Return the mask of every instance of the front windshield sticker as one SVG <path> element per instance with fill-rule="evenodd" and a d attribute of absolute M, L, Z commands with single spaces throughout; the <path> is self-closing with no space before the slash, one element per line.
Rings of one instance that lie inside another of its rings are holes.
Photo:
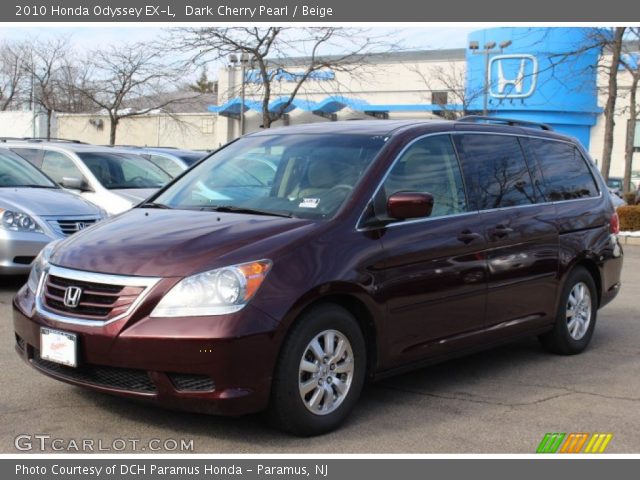
<path fill-rule="evenodd" d="M 298 205 L 300 209 L 301 208 L 317 208 L 320 202 L 320 199 L 316 198 L 303 198 L 302 202 Z"/>

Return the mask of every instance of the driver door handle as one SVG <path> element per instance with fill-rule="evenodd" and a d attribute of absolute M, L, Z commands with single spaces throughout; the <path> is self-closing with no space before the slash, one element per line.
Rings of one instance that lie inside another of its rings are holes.
<path fill-rule="evenodd" d="M 490 230 L 490 237 L 493 239 L 500 239 L 506 237 L 510 234 L 514 232 L 514 229 L 503 224 L 497 224 L 494 228 Z"/>
<path fill-rule="evenodd" d="M 481 239 L 482 235 L 478 233 L 472 231 L 468 229 L 464 230 L 458 234 L 457 239 L 462 242 L 466 244 L 469 244 L 476 240 Z"/>

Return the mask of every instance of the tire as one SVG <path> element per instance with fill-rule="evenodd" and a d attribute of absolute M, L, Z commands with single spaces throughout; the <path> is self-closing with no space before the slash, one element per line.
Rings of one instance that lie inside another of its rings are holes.
<path fill-rule="evenodd" d="M 543 346 L 548 350 L 554 353 L 564 355 L 572 355 L 580 353 L 586 349 L 592 337 L 596 322 L 597 314 L 597 292 L 595 283 L 590 273 L 582 267 L 576 267 L 568 276 L 563 288 L 559 302 L 556 318 L 553 330 L 540 336 L 539 338 Z M 581 294 L 584 301 L 580 301 Z M 577 303 L 578 309 L 574 308 Z"/>
<path fill-rule="evenodd" d="M 343 423 L 357 402 L 364 383 L 366 370 L 366 348 L 363 334 L 355 318 L 346 310 L 336 304 L 322 304 L 303 314 L 296 323 L 283 344 L 273 380 L 270 406 L 267 412 L 269 421 L 277 428 L 299 436 L 311 436 L 330 432 Z M 333 360 L 327 360 L 333 348 Z"/>

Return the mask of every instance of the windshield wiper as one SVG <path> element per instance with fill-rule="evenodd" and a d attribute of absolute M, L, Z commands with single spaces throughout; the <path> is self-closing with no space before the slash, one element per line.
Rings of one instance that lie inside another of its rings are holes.
<path fill-rule="evenodd" d="M 166 209 L 171 209 L 173 208 L 169 206 L 164 204 L 153 202 L 144 202 L 137 207 L 140 208 L 145 208 Z"/>
<path fill-rule="evenodd" d="M 273 216 L 289 218 L 293 217 L 292 213 L 279 212 L 267 210 L 250 208 L 242 207 L 238 207 L 226 205 L 220 206 L 202 207 L 201 210 L 209 210 L 219 212 L 228 213 L 253 214 L 258 215 Z"/>

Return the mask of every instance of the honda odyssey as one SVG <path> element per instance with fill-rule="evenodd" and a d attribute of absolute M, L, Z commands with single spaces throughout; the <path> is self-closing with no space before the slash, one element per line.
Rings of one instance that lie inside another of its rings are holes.
<path fill-rule="evenodd" d="M 104 392 L 144 400 L 166 407 L 235 416 L 265 409 L 275 425 L 299 435 L 320 434 L 340 426 L 354 406 L 365 382 L 528 335 L 537 335 L 546 349 L 566 356 L 584 351 L 593 335 L 598 311 L 619 292 L 623 253 L 617 239 L 618 220 L 603 180 L 581 144 L 542 125 L 472 116 L 458 121 L 364 121 L 330 122 L 263 130 L 238 139 L 205 159 L 136 208 L 45 249 L 37 259 L 27 283 L 13 300 L 17 352 L 35 369 L 58 380 Z M 268 175 L 246 159 L 262 156 L 275 166 Z"/>

